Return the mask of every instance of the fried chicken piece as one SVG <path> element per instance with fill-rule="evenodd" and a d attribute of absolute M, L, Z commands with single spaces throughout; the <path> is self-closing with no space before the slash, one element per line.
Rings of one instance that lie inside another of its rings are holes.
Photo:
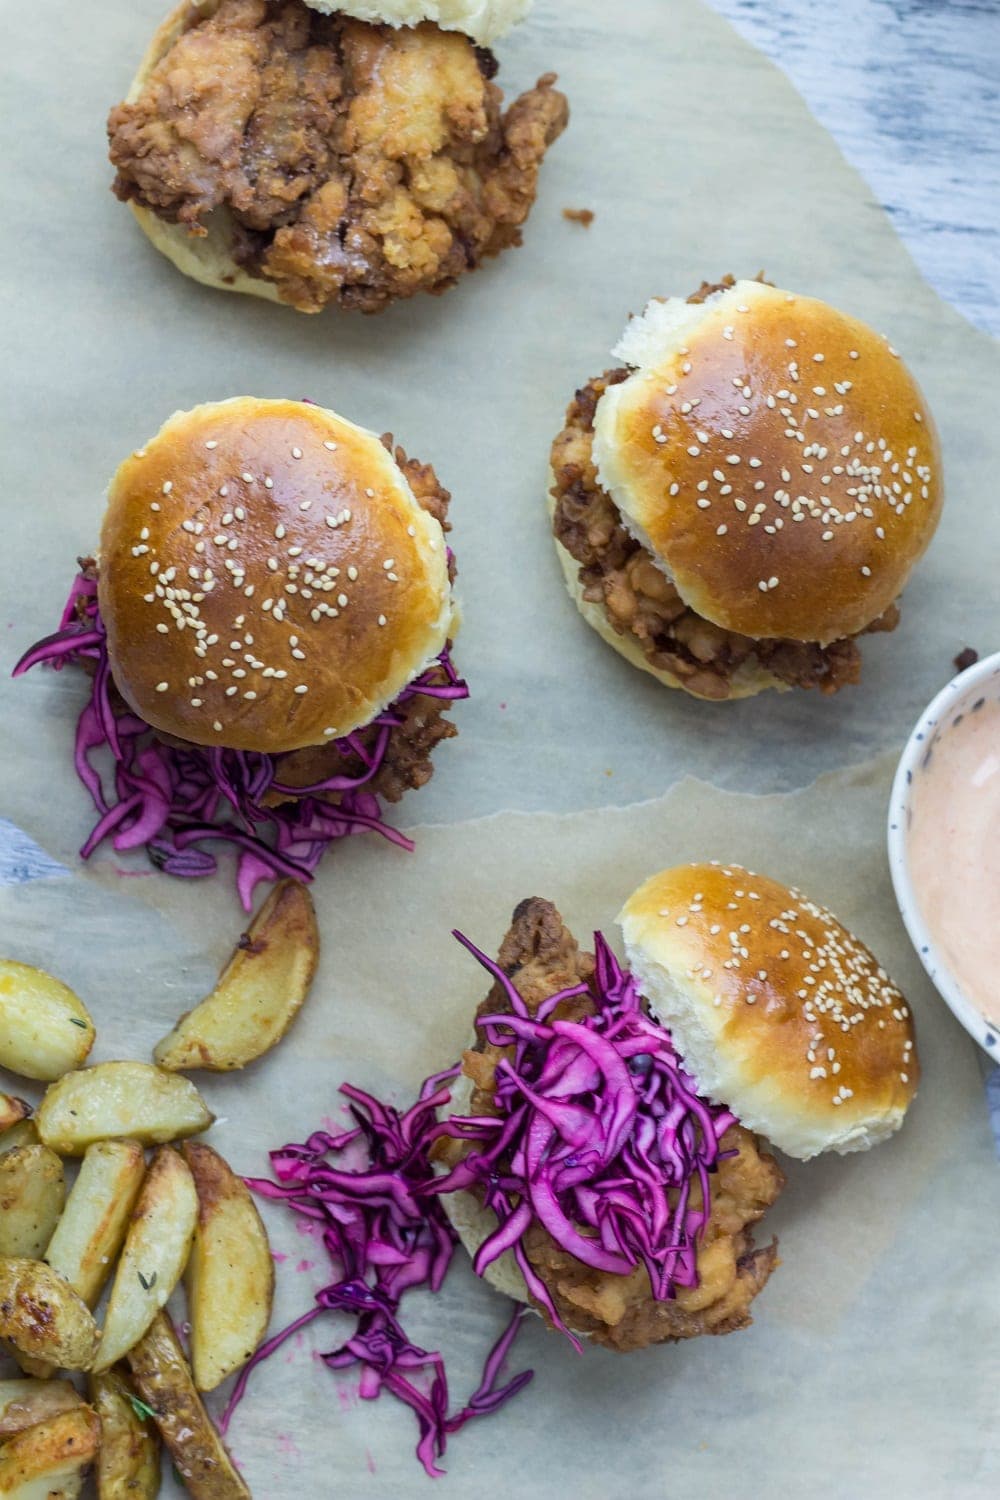
<path fill-rule="evenodd" d="M 736 1153 L 721 1161 L 710 1179 L 711 1211 L 697 1254 L 699 1282 L 694 1288 L 678 1287 L 673 1301 L 655 1301 L 645 1268 L 640 1265 L 627 1277 L 594 1270 L 561 1248 L 537 1221 L 524 1236 L 525 1252 L 547 1287 L 557 1311 L 566 1326 L 613 1350 L 625 1352 L 657 1343 L 734 1331 L 751 1323 L 750 1306 L 778 1263 L 776 1243 L 756 1250 L 750 1228 L 777 1198 L 786 1180 L 776 1162 L 750 1131 L 734 1124 L 722 1139 L 721 1151 Z M 593 976 L 594 958 L 580 950 L 552 903 L 533 897 L 517 906 L 498 958 L 532 1013 L 550 995 Z M 463 1071 L 475 1081 L 469 1110 L 471 1114 L 494 1113 L 493 1092 L 495 1067 L 509 1049 L 493 1046 L 480 1036 L 477 1047 L 463 1058 Z M 501 985 L 495 983 L 476 1017 L 510 1010 L 509 1000 Z M 573 1020 L 593 1011 L 593 1002 L 584 995 L 562 1003 L 555 1015 Z M 692 1183 L 692 1205 L 701 1205 L 700 1185 Z M 461 1157 L 462 1147 L 449 1151 L 449 1162 Z"/>
<path fill-rule="evenodd" d="M 135 101 L 114 107 L 107 123 L 116 193 L 199 235 L 213 210 L 227 209 L 233 224 L 233 258 L 244 270 L 274 282 L 281 299 L 303 311 L 318 311 L 330 302 L 372 313 L 419 291 L 441 292 L 485 258 L 520 242 L 520 229 L 535 199 L 540 161 L 567 124 L 568 106 L 550 73 L 502 112 L 503 92 L 491 81 L 495 60 L 461 33 L 441 31 L 431 23 L 399 29 L 314 13 L 300 0 L 222 0 L 213 16 L 193 22 L 157 64 Z"/>

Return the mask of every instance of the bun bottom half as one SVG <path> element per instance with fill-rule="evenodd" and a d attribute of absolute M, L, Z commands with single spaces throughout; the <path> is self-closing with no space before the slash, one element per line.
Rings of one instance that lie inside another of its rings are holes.
<path fill-rule="evenodd" d="M 638 640 L 628 633 L 619 633 L 612 625 L 603 607 L 584 598 L 579 575 L 579 564 L 557 538 L 552 536 L 569 594 L 584 619 L 603 640 L 635 667 L 652 676 L 664 686 L 680 690 L 702 701 L 716 703 L 748 698 L 766 690 L 787 691 L 789 686 L 762 668 L 752 659 L 738 668 L 731 680 L 731 688 L 726 700 L 711 699 L 694 691 L 673 673 L 650 662 Z M 551 521 L 554 515 L 555 503 L 550 492 L 547 496 L 547 509 Z"/>
<path fill-rule="evenodd" d="M 495 1215 L 483 1206 L 473 1193 L 465 1191 L 443 1194 L 440 1201 L 464 1248 L 472 1260 L 481 1246 L 498 1227 Z M 512 1251 L 508 1250 L 487 1268 L 482 1279 L 500 1293 L 518 1302 L 530 1304 L 527 1287 Z M 463 1073 L 453 1083 L 451 1100 L 441 1118 L 471 1114 L 472 1080 Z"/>
<path fill-rule="evenodd" d="M 281 301 L 277 286 L 264 278 L 250 275 L 237 264 L 231 254 L 232 222 L 227 209 L 218 207 L 204 222 L 205 235 L 193 235 L 182 225 L 165 221 L 145 206 L 132 202 L 129 206 L 141 229 L 156 249 L 184 274 L 205 286 L 218 290 L 252 295 L 277 303 Z"/>

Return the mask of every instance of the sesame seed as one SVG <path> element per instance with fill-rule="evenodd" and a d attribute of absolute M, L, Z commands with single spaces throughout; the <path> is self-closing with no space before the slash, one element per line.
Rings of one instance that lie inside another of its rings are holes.
<path fill-rule="evenodd" d="M 385 626 L 387 623 L 386 615 L 380 614 L 378 618 L 377 622 L 379 626 Z"/>
<path fill-rule="evenodd" d="M 169 688 L 168 682 L 162 681 L 156 685 L 156 692 L 166 692 Z"/>
<path fill-rule="evenodd" d="M 293 458 L 297 459 L 301 459 L 302 455 L 302 450 L 297 447 L 293 447 L 291 451 Z"/>
<path fill-rule="evenodd" d="M 296 695 L 304 695 L 308 690 L 308 686 L 305 684 L 300 684 L 295 686 L 294 691 Z"/>
<path fill-rule="evenodd" d="M 336 443 L 330 440 L 324 440 L 324 446 L 327 450 L 331 451 L 335 451 L 337 447 Z"/>
<path fill-rule="evenodd" d="M 210 450 L 214 450 L 218 445 L 217 440 L 208 440 L 205 444 L 206 449 Z"/>

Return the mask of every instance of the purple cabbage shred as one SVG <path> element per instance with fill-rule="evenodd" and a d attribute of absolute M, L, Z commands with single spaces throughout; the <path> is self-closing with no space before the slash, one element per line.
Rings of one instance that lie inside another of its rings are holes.
<path fill-rule="evenodd" d="M 144 847 L 154 865 L 175 876 L 196 878 L 214 874 L 218 861 L 204 846 L 220 840 L 236 849 L 238 857 L 237 887 L 244 907 L 250 911 L 256 884 L 284 876 L 310 881 L 329 844 L 347 835 L 373 830 L 406 850 L 413 843 L 383 820 L 378 797 L 367 788 L 384 762 L 392 731 L 407 700 L 418 694 L 450 700 L 468 697 L 468 688 L 456 672 L 447 649 L 372 722 L 378 733 L 368 746 L 356 732 L 330 742 L 329 751 L 363 768 L 333 775 L 307 788 L 286 788 L 281 781 L 283 755 L 163 742 L 145 721 L 130 711 L 115 694 L 95 580 L 82 572 L 76 577 L 57 631 L 31 648 L 15 666 L 15 677 L 41 662 L 58 669 L 70 663 L 89 667 L 92 694 L 77 723 L 75 767 L 98 812 L 98 820 L 79 853 L 86 860 L 105 839 L 119 852 Z M 94 765 L 93 756 L 106 751 L 113 759 L 111 786 Z M 295 800 L 268 806 L 266 795 L 294 790 Z"/>
<path fill-rule="evenodd" d="M 241 1372 L 219 1426 L 225 1433 L 253 1370 L 298 1330 L 326 1312 L 344 1313 L 356 1319 L 353 1331 L 340 1347 L 320 1357 L 330 1369 L 361 1368 L 360 1396 L 373 1400 L 386 1390 L 413 1410 L 420 1430 L 416 1453 L 429 1477 L 438 1477 L 448 1437 L 474 1419 L 494 1413 L 533 1378 L 527 1370 L 501 1384 L 501 1374 L 524 1311 L 519 1307 L 486 1359 L 480 1384 L 462 1408 L 449 1415 L 449 1388 L 442 1354 L 424 1349 L 410 1341 L 399 1318 L 400 1301 L 412 1289 L 440 1290 L 458 1242 L 434 1189 L 434 1169 L 428 1154 L 439 1109 L 450 1099 L 447 1083 L 459 1070 L 455 1068 L 425 1080 L 416 1103 L 404 1113 L 347 1084 L 340 1089 L 350 1102 L 355 1126 L 335 1136 L 320 1130 L 302 1144 L 291 1144 L 269 1154 L 276 1180 L 247 1178 L 250 1188 L 265 1198 L 283 1201 L 318 1228 L 339 1278 L 316 1294 L 316 1305 L 262 1345 Z M 352 1163 L 360 1148 L 367 1161 L 359 1168 Z"/>

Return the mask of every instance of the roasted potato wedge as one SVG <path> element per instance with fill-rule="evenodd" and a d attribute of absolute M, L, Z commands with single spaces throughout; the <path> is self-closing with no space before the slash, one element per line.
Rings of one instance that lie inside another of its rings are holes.
<path fill-rule="evenodd" d="M 95 1306 L 117 1259 L 146 1169 L 142 1146 L 135 1140 L 97 1141 L 88 1148 L 63 1212 L 45 1251 L 44 1259 L 61 1274 L 91 1309 Z"/>
<path fill-rule="evenodd" d="M 0 1093 L 0 1131 L 6 1132 L 26 1120 L 31 1115 L 31 1106 L 23 1099 L 4 1093 Z"/>
<path fill-rule="evenodd" d="M 23 1431 L 0 1446 L 0 1500 L 74 1500 L 80 1494 L 87 1471 L 97 1455 L 101 1431 L 98 1417 L 87 1405 L 81 1404 Z"/>
<path fill-rule="evenodd" d="M 50 1362 L 33 1358 L 19 1350 L 9 1339 L 0 1338 L 0 1353 L 16 1363 L 26 1376 L 30 1376 L 35 1380 L 41 1382 L 50 1382 L 56 1371 L 56 1367 Z"/>
<path fill-rule="evenodd" d="M 319 957 L 319 935 L 312 898 L 304 885 L 292 880 L 282 880 L 274 888 L 221 973 L 212 994 L 180 1019 L 176 1028 L 154 1048 L 154 1062 L 171 1072 L 189 1069 L 227 1071 L 242 1068 L 272 1048 L 283 1037 L 307 997 Z"/>
<path fill-rule="evenodd" d="M 23 1430 L 82 1404 L 82 1398 L 70 1382 L 63 1380 L 12 1379 L 0 1381 L 0 1442 Z"/>
<path fill-rule="evenodd" d="M 184 1272 L 192 1243 L 198 1212 L 198 1200 L 191 1171 L 178 1153 L 166 1145 L 156 1152 L 146 1175 L 126 1235 L 108 1305 L 100 1347 L 93 1369 L 98 1373 L 111 1367 L 141 1339 L 158 1311 L 164 1306 Z"/>
<path fill-rule="evenodd" d="M 60 1275 L 42 1261 L 13 1257 L 0 1260 L 0 1337 L 9 1340 L 13 1347 L 31 1360 L 40 1360 L 63 1369 L 88 1371 L 91 1367 L 99 1342 L 98 1330 L 89 1309 Z"/>
<path fill-rule="evenodd" d="M 266 1332 L 273 1300 L 274 1266 L 264 1225 L 247 1187 L 215 1150 L 201 1142 L 188 1142 L 181 1148 L 193 1176 L 198 1198 L 198 1220 L 185 1280 L 191 1333 L 189 1341 L 194 1382 L 200 1391 L 212 1390 L 250 1358 Z"/>
<path fill-rule="evenodd" d="M 190 1370 L 168 1315 L 159 1313 L 145 1336 L 129 1353 L 128 1362 L 138 1394 L 152 1410 L 164 1442 L 190 1495 L 196 1500 L 251 1500 L 250 1491 L 235 1467 L 196 1390 Z"/>
<path fill-rule="evenodd" d="M 193 1084 L 143 1062 L 112 1061 L 66 1075 L 48 1088 L 34 1119 L 42 1142 L 66 1156 L 80 1156 L 97 1140 L 129 1136 L 148 1146 L 199 1133 L 211 1125 L 213 1117 Z"/>
<path fill-rule="evenodd" d="M 31 1143 L 0 1155 L 0 1256 L 19 1256 L 37 1258 L 42 1254 L 51 1237 L 63 1208 L 66 1194 L 63 1164 L 59 1156 L 44 1145 Z"/>
<path fill-rule="evenodd" d="M 29 1118 L 23 1118 L 3 1131 L 0 1135 L 0 1155 L 22 1146 L 38 1143 L 39 1137 L 33 1120 Z"/>
<path fill-rule="evenodd" d="M 130 1384 L 118 1369 L 89 1377 L 89 1396 L 101 1423 L 101 1444 L 96 1467 L 96 1484 L 98 1500 L 154 1500 L 159 1493 L 160 1475 L 160 1443 L 156 1425 L 141 1410 Z"/>
<path fill-rule="evenodd" d="M 95 1031 L 90 1015 L 77 996 L 63 983 L 43 971 L 15 961 L 0 959 L 0 1065 L 23 1077 L 49 1082 L 82 1065 L 93 1046 Z"/>

